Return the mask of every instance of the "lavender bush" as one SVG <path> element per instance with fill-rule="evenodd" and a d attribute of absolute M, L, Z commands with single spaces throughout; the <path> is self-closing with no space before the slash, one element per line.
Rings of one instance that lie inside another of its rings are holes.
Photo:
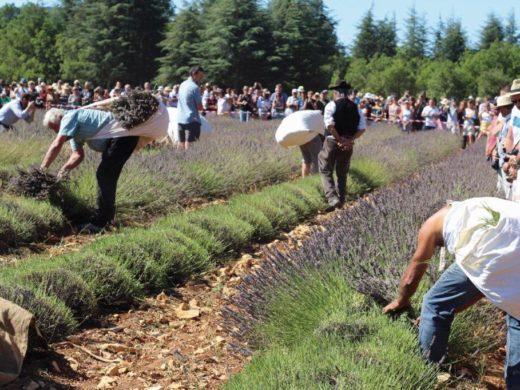
<path fill-rule="evenodd" d="M 395 297 L 400 277 L 414 250 L 417 230 L 427 217 L 444 205 L 447 199 L 460 200 L 470 197 L 495 195 L 496 176 L 481 155 L 481 149 L 478 145 L 468 151 L 454 155 L 421 171 L 411 180 L 380 192 L 364 200 L 360 199 L 357 206 L 339 213 L 336 217 L 325 224 L 325 231 L 316 229 L 298 251 L 290 251 L 286 248 L 267 252 L 269 259 L 260 270 L 248 277 L 239 287 L 239 293 L 224 311 L 228 327 L 238 339 L 264 351 L 270 351 L 276 345 L 294 343 L 306 334 L 304 328 L 309 325 L 304 313 L 305 301 L 310 283 L 306 276 L 310 273 L 326 274 L 333 268 L 335 274 L 339 274 L 347 285 L 380 304 L 385 304 Z M 496 343 L 496 333 L 471 340 L 471 334 L 477 327 L 497 321 L 497 312 L 486 304 L 458 316 L 453 327 L 453 333 L 458 339 L 452 340 L 458 353 L 468 352 L 468 345 L 472 348 L 471 352 Z M 293 307 L 285 303 L 284 310 L 278 310 L 278 298 L 287 295 L 287 290 L 293 292 Z M 432 262 L 428 280 L 421 287 L 422 293 L 439 275 Z M 420 302 L 420 293 L 413 302 L 416 308 Z M 320 287 L 332 292 L 332 285 Z M 269 377 L 272 373 L 263 371 L 264 377 Z M 348 310 L 349 303 L 339 311 Z M 405 383 L 403 388 L 414 388 Z M 266 358 L 263 351 L 260 359 Z M 238 382 L 248 380 L 241 377 Z M 467 348 L 456 348 L 463 345 Z"/>

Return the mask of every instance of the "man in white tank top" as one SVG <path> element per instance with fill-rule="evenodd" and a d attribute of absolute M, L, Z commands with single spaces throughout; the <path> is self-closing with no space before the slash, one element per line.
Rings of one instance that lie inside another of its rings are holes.
<path fill-rule="evenodd" d="M 422 352 L 430 362 L 441 362 L 447 351 L 450 329 L 455 313 L 462 311 L 485 296 L 494 304 L 507 313 L 508 336 L 507 355 L 505 374 L 508 389 L 520 389 L 520 208 L 520 204 L 506 200 L 495 198 L 473 198 L 460 202 L 456 202 L 443 208 L 428 219 L 419 230 L 417 248 L 410 263 L 401 279 L 398 297 L 383 309 L 385 313 L 390 313 L 410 306 L 410 301 L 427 269 L 436 248 L 444 246 L 447 251 L 455 255 L 456 261 L 445 271 L 423 299 L 419 332 L 419 340 Z"/>

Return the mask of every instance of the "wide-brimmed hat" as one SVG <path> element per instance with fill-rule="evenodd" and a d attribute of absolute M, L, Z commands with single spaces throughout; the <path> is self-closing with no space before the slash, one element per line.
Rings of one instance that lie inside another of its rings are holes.
<path fill-rule="evenodd" d="M 172 90 L 172 88 L 168 86 L 164 88 L 164 92 L 171 92 Z"/>
<path fill-rule="evenodd" d="M 329 89 L 336 90 L 345 89 L 349 90 L 353 87 L 344 80 L 341 80 L 337 82 L 336 85 L 330 86 Z"/>
<path fill-rule="evenodd" d="M 298 92 L 305 92 L 305 90 L 304 86 L 300 85 L 298 88 Z"/>
<path fill-rule="evenodd" d="M 510 96 L 516 95 L 520 94 L 520 79 L 515 79 L 512 84 L 511 89 L 509 95 Z"/>
<path fill-rule="evenodd" d="M 511 98 L 509 95 L 505 95 L 497 97 L 496 108 L 511 106 L 513 105 Z"/>

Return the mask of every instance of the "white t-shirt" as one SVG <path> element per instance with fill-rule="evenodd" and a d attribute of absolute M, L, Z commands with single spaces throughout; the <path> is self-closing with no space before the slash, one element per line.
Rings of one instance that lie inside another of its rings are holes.
<path fill-rule="evenodd" d="M 515 105 L 512 111 L 511 117 L 511 121 L 510 122 L 513 128 L 513 145 L 516 145 L 520 140 L 520 109 L 518 109 L 516 105 Z"/>
<path fill-rule="evenodd" d="M 218 99 L 217 104 L 217 115 L 221 115 L 227 113 L 229 113 L 231 109 L 231 104 L 229 103 L 229 99 L 225 97 L 222 97 Z"/>
<path fill-rule="evenodd" d="M 520 318 L 520 268 L 520 204 L 503 199 L 488 197 L 486 198 L 474 198 L 459 202 L 454 202 L 446 216 L 443 227 L 443 236 L 446 249 L 455 255 L 456 262 L 472 282 L 489 300 L 515 318 Z"/>
<path fill-rule="evenodd" d="M 425 122 L 425 126 L 434 127 L 438 126 L 436 122 L 440 114 L 440 110 L 436 107 L 432 107 L 428 105 L 423 109 L 422 113 L 422 117 L 423 117 Z"/>

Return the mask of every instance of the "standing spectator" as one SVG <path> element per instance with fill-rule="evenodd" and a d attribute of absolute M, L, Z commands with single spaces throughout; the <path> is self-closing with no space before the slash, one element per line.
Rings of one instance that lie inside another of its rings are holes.
<path fill-rule="evenodd" d="M 423 110 L 421 114 L 422 118 L 424 119 L 424 123 L 423 130 L 431 130 L 437 128 L 437 121 L 440 115 L 440 111 L 437 107 L 437 103 L 436 98 L 430 98 L 428 104 Z"/>
<path fill-rule="evenodd" d="M 404 103 L 400 111 L 399 117 L 400 119 L 401 129 L 406 132 L 410 133 L 413 124 L 412 119 L 413 110 L 412 108 L 409 100 L 404 100 Z"/>
<path fill-rule="evenodd" d="M 170 102 L 170 106 L 176 108 L 178 105 L 178 100 L 179 86 L 177 83 L 173 88 L 169 96 Z"/>
<path fill-rule="evenodd" d="M 3 88 L 1 93 L 0 96 L 0 104 L 2 107 L 11 101 L 10 95 L 11 91 L 11 88 L 9 84 L 6 84 Z"/>
<path fill-rule="evenodd" d="M 304 108 L 304 104 L 306 97 L 305 90 L 304 86 L 300 85 L 298 88 L 298 109 L 296 110 L 301 110 Z"/>
<path fill-rule="evenodd" d="M 330 101 L 328 97 L 328 90 L 324 89 L 326 90 L 322 90 L 320 96 L 320 100 L 323 104 L 325 107 Z"/>
<path fill-rule="evenodd" d="M 92 103 L 93 103 L 94 95 L 94 91 L 92 82 L 88 81 L 85 81 L 83 90 L 82 91 L 82 105 L 88 105 Z"/>
<path fill-rule="evenodd" d="M 68 104 L 69 98 L 72 93 L 72 90 L 69 84 L 67 83 L 66 83 L 62 85 L 62 87 L 60 95 L 59 104 L 65 106 Z"/>
<path fill-rule="evenodd" d="M 266 89 L 264 89 L 261 96 L 257 99 L 257 107 L 259 118 L 263 120 L 271 119 L 271 100 L 270 91 Z"/>
<path fill-rule="evenodd" d="M 315 110 L 315 103 L 313 93 L 313 91 L 307 91 L 307 94 L 304 101 L 302 110 Z"/>
<path fill-rule="evenodd" d="M 94 93 L 93 100 L 94 102 L 98 102 L 104 100 L 105 98 L 105 91 L 102 87 L 98 86 L 94 89 Z"/>
<path fill-rule="evenodd" d="M 488 97 L 486 97 L 484 101 L 479 107 L 479 112 L 478 116 L 480 120 L 480 125 L 479 138 L 483 135 L 488 135 L 488 129 L 491 123 L 493 118 L 492 119 L 491 105 L 488 99 Z"/>
<path fill-rule="evenodd" d="M 320 99 L 320 93 L 316 92 L 313 97 L 314 103 L 314 109 L 317 110 L 321 111 L 322 114 L 324 114 L 325 105 Z"/>
<path fill-rule="evenodd" d="M 150 82 L 145 82 L 143 88 L 144 92 L 151 94 L 153 93 L 153 88 L 152 90 Z"/>
<path fill-rule="evenodd" d="M 20 119 L 30 123 L 34 118 L 35 111 L 36 107 L 34 101 L 31 101 L 31 95 L 27 93 L 22 95 L 21 99 L 17 99 L 6 104 L 0 110 L 0 130 L 1 132 L 12 129 L 14 124 Z"/>
<path fill-rule="evenodd" d="M 271 97 L 271 101 L 274 102 L 274 101 L 277 96 L 277 94 L 279 94 L 282 101 L 284 108 L 286 104 L 286 102 L 288 98 L 287 94 L 283 91 L 283 85 L 281 84 L 277 84 L 275 87 L 275 89 L 273 94 Z"/>
<path fill-rule="evenodd" d="M 239 117 L 241 122 L 248 122 L 251 114 L 253 110 L 251 92 L 253 91 L 248 86 L 244 86 L 242 94 L 237 98 L 237 104 L 239 108 Z"/>
<path fill-rule="evenodd" d="M 77 87 L 81 94 L 82 91 L 82 88 L 79 80 L 75 80 L 73 83 L 73 87 Z"/>
<path fill-rule="evenodd" d="M 447 112 L 447 129 L 453 134 L 458 134 L 459 132 L 459 125 L 458 112 L 457 103 L 455 99 L 451 99 Z"/>
<path fill-rule="evenodd" d="M 110 91 L 109 95 L 112 99 L 112 97 L 120 96 L 122 87 L 122 85 L 120 81 L 117 81 L 113 89 Z"/>
<path fill-rule="evenodd" d="M 506 157 L 505 147 L 505 143 L 511 118 L 511 113 L 513 108 L 513 104 L 510 96 L 506 95 L 498 97 L 496 106 L 500 113 L 501 118 L 499 130 L 497 134 L 497 141 L 496 148 L 498 160 L 498 164 L 497 177 L 498 175 L 497 189 L 502 192 L 506 199 L 510 198 L 511 185 L 508 181 L 505 173 L 502 168 L 503 168 L 505 162 L 504 158 Z"/>
<path fill-rule="evenodd" d="M 125 84 L 124 88 L 121 93 L 121 96 L 126 97 L 128 97 L 132 92 L 132 88 L 130 84 Z"/>
<path fill-rule="evenodd" d="M 287 116 L 294 112 L 298 110 L 299 104 L 298 99 L 299 101 L 298 94 L 298 90 L 296 89 L 292 89 L 292 95 L 287 98 L 285 116 Z"/>
<path fill-rule="evenodd" d="M 475 127 L 476 125 L 476 121 L 478 117 L 475 104 L 475 100 L 469 98 L 468 105 L 464 111 L 464 115 L 463 117 L 464 121 L 463 126 L 463 150 L 467 146 L 473 144 L 475 140 L 475 135 L 476 131 Z"/>
<path fill-rule="evenodd" d="M 199 140 L 200 136 L 201 122 L 199 110 L 202 110 L 202 98 L 199 86 L 204 77 L 204 69 L 200 66 L 195 66 L 190 69 L 190 77 L 180 85 L 179 92 L 179 97 L 177 115 L 179 138 L 179 142 L 185 149 L 189 149 L 189 144 Z"/>
<path fill-rule="evenodd" d="M 423 94 L 419 95 L 416 101 L 414 108 L 414 120 L 413 131 L 417 131 L 421 130 L 423 126 L 422 113 L 425 107 L 425 97 Z"/>
<path fill-rule="evenodd" d="M 68 105 L 75 107 L 80 107 L 82 103 L 82 99 L 81 92 L 77 86 L 75 85 L 72 89 L 72 93 L 69 97 L 68 101 Z"/>
<path fill-rule="evenodd" d="M 218 88 L 217 93 L 217 115 L 221 116 L 224 115 L 229 115 L 231 111 L 231 104 L 229 100 L 229 95 L 225 94 L 223 90 Z"/>
<path fill-rule="evenodd" d="M 210 94 L 212 89 L 210 84 L 206 82 L 202 96 L 202 104 L 203 108 L 205 111 L 209 110 L 209 104 Z"/>
<path fill-rule="evenodd" d="M 388 119 L 390 124 L 395 124 L 399 122 L 400 112 L 400 108 L 394 96 L 393 95 L 390 99 L 390 103 L 388 106 Z"/>
<path fill-rule="evenodd" d="M 272 102 L 272 104 L 271 115 L 273 119 L 280 119 L 284 118 L 285 114 L 285 108 L 282 95 L 280 93 L 276 93 L 272 95 L 274 95 L 274 99 L 273 100 L 271 96 Z"/>
<path fill-rule="evenodd" d="M 26 94 L 28 91 L 27 79 L 22 77 L 19 84 L 14 91 L 15 92 L 15 96 L 17 99 L 21 99 L 22 95 Z"/>
<path fill-rule="evenodd" d="M 48 111 L 51 108 L 55 105 L 59 104 L 59 95 L 51 84 L 46 87 L 46 89 L 45 106 Z"/>
<path fill-rule="evenodd" d="M 365 132 L 366 126 L 366 121 L 362 113 L 355 103 L 348 98 L 351 86 L 344 81 L 340 81 L 338 84 L 330 88 L 334 90 L 334 101 L 331 101 L 325 108 L 325 113 L 324 118 L 326 129 L 326 139 L 322 150 L 319 155 L 319 170 L 325 193 L 329 206 L 334 208 L 342 206 L 346 199 L 346 192 L 347 176 L 353 151 L 354 142 L 358 138 Z M 337 188 L 333 178 L 333 171 L 336 170 L 337 180 Z"/>

